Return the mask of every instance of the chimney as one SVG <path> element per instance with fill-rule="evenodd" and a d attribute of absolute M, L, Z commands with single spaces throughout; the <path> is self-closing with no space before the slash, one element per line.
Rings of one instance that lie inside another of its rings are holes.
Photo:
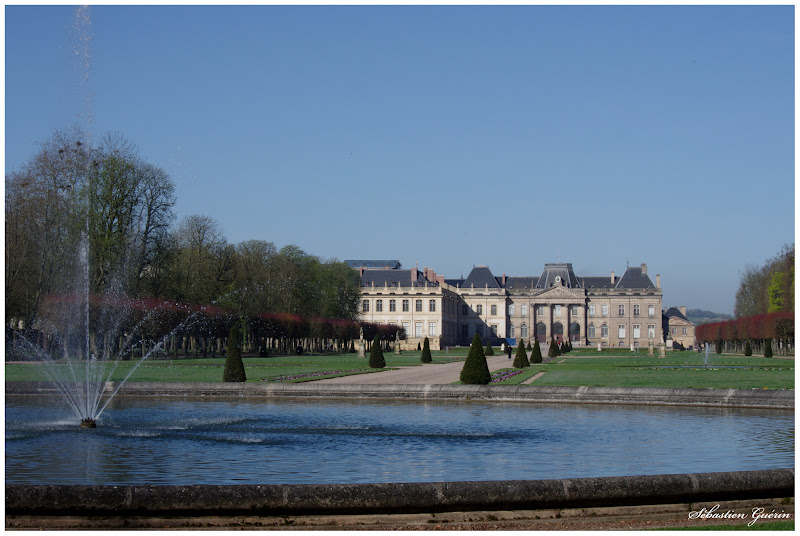
<path fill-rule="evenodd" d="M 685 317 L 686 315 L 686 306 L 681 306 L 680 309 L 681 314 Z"/>
<path fill-rule="evenodd" d="M 437 275 L 436 278 L 437 282 L 441 283 L 439 284 L 444 284 L 445 282 L 445 276 L 443 275 Z"/>
<path fill-rule="evenodd" d="M 423 275 L 425 279 L 428 279 L 429 277 L 429 269 L 426 267 L 424 267 L 423 270 Z"/>
<path fill-rule="evenodd" d="M 661 289 L 661 278 L 660 274 L 656 274 L 656 288 Z"/>
<path fill-rule="evenodd" d="M 643 275 L 647 275 L 647 267 L 646 263 L 642 263 L 641 266 L 641 270 Z"/>
<path fill-rule="evenodd" d="M 616 272 L 612 271 L 611 272 L 610 280 L 612 285 L 615 284 L 615 273 Z"/>
<path fill-rule="evenodd" d="M 502 275 L 502 286 L 505 287 L 506 285 L 506 275 L 504 272 Z"/>
<path fill-rule="evenodd" d="M 415 268 L 417 267 L 411 268 L 410 272 L 411 286 L 416 286 L 417 279 L 418 277 L 417 272 L 417 268 Z"/>

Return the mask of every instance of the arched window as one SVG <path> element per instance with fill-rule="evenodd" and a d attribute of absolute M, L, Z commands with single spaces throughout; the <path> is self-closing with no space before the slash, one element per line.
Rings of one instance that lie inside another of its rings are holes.
<path fill-rule="evenodd" d="M 527 338 L 528 336 L 528 328 L 526 324 L 522 324 L 520 328 L 520 337 L 523 338 Z"/>
<path fill-rule="evenodd" d="M 594 338 L 595 336 L 595 328 L 594 324 L 589 324 L 588 328 L 587 329 L 587 336 L 590 338 Z"/>
<path fill-rule="evenodd" d="M 608 328 L 607 324 L 604 323 L 601 327 L 601 337 L 606 338 L 608 337 Z"/>

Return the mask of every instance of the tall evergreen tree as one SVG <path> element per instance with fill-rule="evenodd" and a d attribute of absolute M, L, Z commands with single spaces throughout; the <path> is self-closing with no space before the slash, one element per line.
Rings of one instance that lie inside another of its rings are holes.
<path fill-rule="evenodd" d="M 494 351 L 490 341 L 488 341 L 485 350 L 485 356 L 492 356 L 494 355 Z"/>
<path fill-rule="evenodd" d="M 543 359 L 538 339 L 535 340 L 535 341 L 530 360 L 531 363 L 542 363 Z"/>
<path fill-rule="evenodd" d="M 386 364 L 381 348 L 380 339 L 379 335 L 376 334 L 371 347 L 368 364 L 370 368 L 384 368 Z"/>
<path fill-rule="evenodd" d="M 746 343 L 744 351 L 744 355 L 747 356 L 752 356 L 752 348 L 749 340 L 747 340 Z"/>
<path fill-rule="evenodd" d="M 516 351 L 515 358 L 513 362 L 513 368 L 523 368 L 531 366 L 527 356 L 524 342 L 521 342 L 518 346 Z"/>
<path fill-rule="evenodd" d="M 551 336 L 551 341 L 548 352 L 548 357 L 558 357 L 560 354 L 558 346 L 553 336 Z"/>
<path fill-rule="evenodd" d="M 423 346 L 421 356 L 421 363 L 432 363 L 432 357 L 430 349 L 429 341 L 428 337 L 424 337 Z"/>
<path fill-rule="evenodd" d="M 246 381 L 245 371 L 241 357 L 240 340 L 240 331 L 237 321 L 230 328 L 223 375 L 223 382 L 242 382 Z"/>
<path fill-rule="evenodd" d="M 772 343 L 772 339 L 768 338 L 766 341 L 765 351 L 764 352 L 764 356 L 765 358 L 769 358 L 773 357 Z"/>
<path fill-rule="evenodd" d="M 491 380 L 491 375 L 489 371 L 480 337 L 476 333 L 473 339 L 467 358 L 464 363 L 460 376 L 461 382 L 465 384 L 488 384 Z"/>

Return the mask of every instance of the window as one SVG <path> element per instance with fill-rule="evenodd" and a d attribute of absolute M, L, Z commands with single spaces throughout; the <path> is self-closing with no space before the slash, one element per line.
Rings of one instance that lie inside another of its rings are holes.
<path fill-rule="evenodd" d="M 463 304 L 462 307 L 462 316 L 467 316 L 468 314 L 468 306 L 465 304 Z"/>
<path fill-rule="evenodd" d="M 648 305 L 648 315 L 649 317 L 653 317 L 655 316 L 654 311 L 654 305 Z"/>
<path fill-rule="evenodd" d="M 408 312 L 409 310 L 409 300 L 407 299 L 403 299 L 402 302 L 402 311 L 404 312 Z"/>
<path fill-rule="evenodd" d="M 521 305 L 521 315 L 524 317 L 528 315 L 528 306 L 526 305 Z"/>
<path fill-rule="evenodd" d="M 482 313 L 482 305 L 480 304 L 479 303 L 476 307 L 476 313 L 479 315 L 483 314 Z"/>
<path fill-rule="evenodd" d="M 428 331 L 428 335 L 429 337 L 433 337 L 437 335 L 437 323 L 435 322 L 429 322 Z"/>
<path fill-rule="evenodd" d="M 395 312 L 396 310 L 396 300 L 394 299 L 390 299 L 389 302 L 389 311 L 391 312 Z"/>
<path fill-rule="evenodd" d="M 423 336 L 423 322 L 415 322 L 415 338 L 422 338 Z"/>
<path fill-rule="evenodd" d="M 595 315 L 595 304 L 594 306 L 593 304 L 588 306 L 588 316 L 590 317 L 594 317 Z"/>
<path fill-rule="evenodd" d="M 365 312 L 369 312 L 369 300 L 363 300 L 362 303 L 362 312 L 367 313 Z"/>
<path fill-rule="evenodd" d="M 672 329 L 672 333 L 673 335 L 677 334 L 677 328 L 673 327 Z"/>
<path fill-rule="evenodd" d="M 609 311 L 608 304 L 603 304 L 601 307 L 601 313 L 603 317 L 607 317 L 609 315 Z"/>
<path fill-rule="evenodd" d="M 625 314 L 625 306 L 621 304 L 618 308 L 619 314 L 619 316 L 624 316 Z"/>
<path fill-rule="evenodd" d="M 496 324 L 494 324 L 490 326 L 492 338 L 493 337 L 497 337 L 498 335 L 498 325 Z"/>
<path fill-rule="evenodd" d="M 415 311 L 418 312 L 422 312 L 422 300 L 420 299 L 416 300 L 415 301 Z"/>
<path fill-rule="evenodd" d="M 640 314 L 640 306 L 638 305 L 634 305 L 633 308 L 633 316 L 639 316 Z"/>
<path fill-rule="evenodd" d="M 587 329 L 587 336 L 590 338 L 594 338 L 595 336 L 595 328 L 594 324 L 590 324 Z"/>
<path fill-rule="evenodd" d="M 651 324 L 649 325 L 648 326 L 648 338 L 650 339 L 654 339 L 655 337 L 655 325 Z"/>
<path fill-rule="evenodd" d="M 410 336 L 410 322 L 405 321 L 401 323 L 406 337 Z"/>
<path fill-rule="evenodd" d="M 522 324 L 520 328 L 520 337 L 523 338 L 527 338 L 528 336 L 528 328 L 526 324 Z"/>
<path fill-rule="evenodd" d="M 633 338 L 636 339 L 640 338 L 640 325 L 636 324 L 637 325 L 633 325 Z"/>
<path fill-rule="evenodd" d="M 601 337 L 606 338 L 608 337 L 608 326 L 605 324 L 604 323 L 601 327 Z"/>
<path fill-rule="evenodd" d="M 429 311 L 431 312 L 435 312 L 436 310 L 436 300 L 432 299 L 430 300 L 429 301 Z"/>
<path fill-rule="evenodd" d="M 683 335 L 687 335 L 687 328 L 683 327 L 685 328 L 682 328 L 682 333 Z"/>
<path fill-rule="evenodd" d="M 536 314 L 539 315 L 544 315 L 544 306 L 542 305 L 537 305 L 536 308 Z"/>
<path fill-rule="evenodd" d="M 496 316 L 497 314 L 497 306 L 495 305 L 491 305 L 490 311 L 492 316 Z"/>
<path fill-rule="evenodd" d="M 376 302 L 376 312 L 382 312 L 382 299 L 377 299 Z"/>
<path fill-rule="evenodd" d="M 512 304 L 511 303 L 508 307 L 508 312 L 509 316 L 515 315 L 514 314 L 515 310 L 515 306 Z"/>
<path fill-rule="evenodd" d="M 512 324 L 510 324 L 509 327 L 509 336 L 510 338 L 514 338 L 515 336 L 515 326 Z"/>
<path fill-rule="evenodd" d="M 554 316 L 556 317 L 560 317 L 561 315 L 561 305 L 555 305 L 554 308 Z"/>
<path fill-rule="evenodd" d="M 626 325 L 618 325 L 618 337 L 622 339 L 623 338 L 625 338 Z"/>
<path fill-rule="evenodd" d="M 572 306 L 572 310 L 571 314 L 575 316 L 578 316 L 580 313 L 580 307 L 578 306 Z"/>

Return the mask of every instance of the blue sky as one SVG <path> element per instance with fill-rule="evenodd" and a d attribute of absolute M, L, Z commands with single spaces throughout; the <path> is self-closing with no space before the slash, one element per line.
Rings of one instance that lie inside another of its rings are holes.
<path fill-rule="evenodd" d="M 295 245 L 322 258 L 399 259 L 405 267 L 427 266 L 448 277 L 466 276 L 474 264 L 487 264 L 496 275 L 540 275 L 544 262 L 572 262 L 578 276 L 621 274 L 627 264 L 647 263 L 650 275 L 661 273 L 665 307 L 683 305 L 732 313 L 741 270 L 748 264 L 760 265 L 794 239 L 794 6 L 504 6 L 321 6 L 92 6 L 89 25 L 75 23 L 75 9 L 68 6 L 5 6 L 5 172 L 21 167 L 55 128 L 88 123 L 95 138 L 114 130 L 136 142 L 144 159 L 167 170 L 177 184 L 177 215 L 204 214 L 217 220 L 231 243 L 254 238 Z M 90 30 L 89 82 L 83 83 L 73 46 L 81 41 L 75 26 Z"/>

